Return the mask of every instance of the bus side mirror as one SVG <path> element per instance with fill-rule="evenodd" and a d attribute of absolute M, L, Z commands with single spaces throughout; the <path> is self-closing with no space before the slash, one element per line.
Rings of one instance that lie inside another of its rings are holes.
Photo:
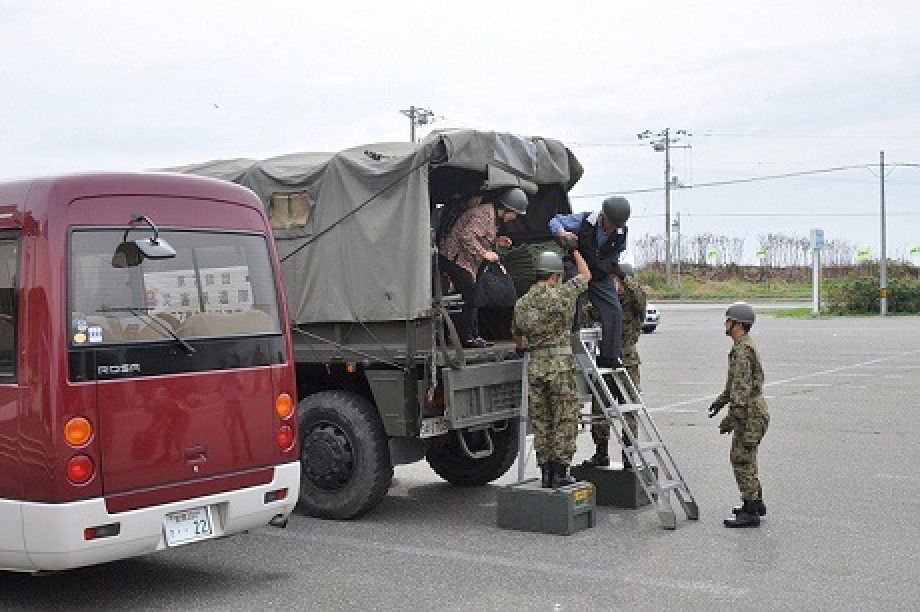
<path fill-rule="evenodd" d="M 176 257 L 176 250 L 163 239 L 148 238 L 131 241 L 125 241 L 118 245 L 112 259 L 112 267 L 117 268 L 126 268 L 139 266 L 145 259 L 158 260 Z"/>

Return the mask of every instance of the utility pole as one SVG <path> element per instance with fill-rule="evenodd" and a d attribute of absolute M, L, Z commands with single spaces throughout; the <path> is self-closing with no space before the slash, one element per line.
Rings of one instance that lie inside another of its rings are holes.
<path fill-rule="evenodd" d="M 884 151 L 880 151 L 880 156 L 880 295 L 880 315 L 884 317 L 887 313 L 887 298 L 888 294 L 887 281 L 886 229 L 885 196 L 885 172 Z"/>
<path fill-rule="evenodd" d="M 416 142 L 416 126 L 422 126 L 434 121 L 434 114 L 430 109 L 413 106 L 408 109 L 400 110 L 400 112 L 409 118 L 410 124 L 410 142 Z"/>
<path fill-rule="evenodd" d="M 676 232 L 676 245 L 677 283 L 678 292 L 680 292 L 681 286 L 681 235 L 680 212 L 678 211 L 676 215 L 676 219 L 672 222 L 672 227 Z"/>
<path fill-rule="evenodd" d="M 649 139 L 654 151 L 665 153 L 665 168 L 664 172 L 665 192 L 665 222 L 666 280 L 667 284 L 671 285 L 671 241 L 670 237 L 671 227 L 670 202 L 671 182 L 670 151 L 673 144 L 679 142 L 681 136 L 692 136 L 685 130 L 678 130 L 673 133 L 677 135 L 672 139 L 670 128 L 653 134 L 649 129 L 637 135 L 640 140 Z M 691 148 L 688 144 L 676 148 Z"/>

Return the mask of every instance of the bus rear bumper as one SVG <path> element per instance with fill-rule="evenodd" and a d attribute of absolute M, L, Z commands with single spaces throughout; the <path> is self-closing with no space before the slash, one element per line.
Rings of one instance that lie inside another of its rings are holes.
<path fill-rule="evenodd" d="M 112 514 L 108 512 L 104 498 L 56 504 L 29 502 L 12 502 L 0 500 L 0 504 L 18 504 L 23 527 L 22 550 L 0 550 L 0 569 L 31 572 L 64 570 L 147 554 L 170 547 L 167 541 L 165 521 L 168 514 L 205 507 L 210 518 L 210 533 L 193 540 L 171 544 L 176 546 L 230 535 L 272 523 L 278 524 L 292 512 L 299 495 L 300 466 L 299 461 L 275 466 L 272 481 L 265 484 Z M 87 539 L 87 528 L 99 528 L 103 531 L 114 532 L 117 523 L 117 535 Z M 0 516 L 15 512 L 15 508 L 0 508 Z M 286 489 L 286 495 L 278 499 L 271 499 L 280 489 Z"/>

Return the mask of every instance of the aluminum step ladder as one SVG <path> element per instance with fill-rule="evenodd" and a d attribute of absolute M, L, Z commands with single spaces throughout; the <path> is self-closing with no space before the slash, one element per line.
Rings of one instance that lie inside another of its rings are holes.
<path fill-rule="evenodd" d="M 671 504 L 671 496 L 676 497 L 689 520 L 699 520 L 698 506 L 644 404 L 640 394 L 625 369 L 598 368 L 595 357 L 601 336 L 600 327 L 580 329 L 576 334 L 577 342 L 573 337 L 573 348 L 577 361 L 579 379 L 602 408 L 603 416 L 592 414 L 587 423 L 596 423 L 600 418 L 612 426 L 617 425 L 624 434 L 617 439 L 635 471 L 644 491 L 655 507 L 662 525 L 666 529 L 675 529 L 677 524 L 676 516 Z M 627 414 L 635 414 L 637 425 L 636 435 L 627 425 L 625 418 Z M 612 428 L 611 437 L 615 435 L 616 428 Z"/>

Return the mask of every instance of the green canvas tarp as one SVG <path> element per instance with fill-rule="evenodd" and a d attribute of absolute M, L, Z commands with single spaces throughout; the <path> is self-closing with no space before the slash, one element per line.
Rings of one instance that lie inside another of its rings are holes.
<path fill-rule="evenodd" d="M 239 159 L 214 161 L 164 169 L 169 171 L 214 177 L 246 186 L 256 193 L 272 216 L 273 195 L 306 194 L 306 225 L 299 227 L 274 229 L 292 318 L 295 323 L 414 320 L 426 316 L 431 308 L 431 200 L 459 185 L 471 191 L 517 185 L 527 190 L 533 201 L 541 197 L 551 203 L 547 211 L 569 210 L 566 193 L 582 174 L 582 168 L 570 151 L 558 141 L 473 130 L 435 131 L 419 143 L 383 143 L 360 146 L 335 153 L 298 153 L 262 160 Z M 546 214 L 520 220 L 521 235 L 544 232 Z"/>

